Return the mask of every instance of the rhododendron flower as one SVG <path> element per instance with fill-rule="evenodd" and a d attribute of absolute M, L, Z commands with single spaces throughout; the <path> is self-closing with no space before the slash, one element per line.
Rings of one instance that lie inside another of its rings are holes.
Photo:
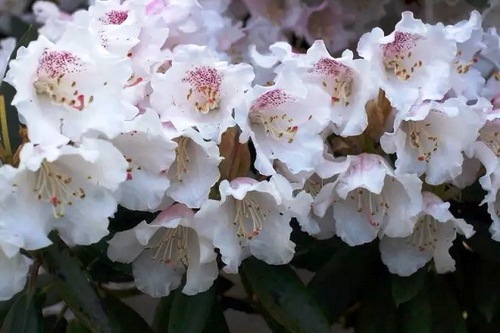
<path fill-rule="evenodd" d="M 413 233 L 409 236 L 405 238 L 392 238 L 385 235 L 380 242 L 380 249 L 382 260 L 388 267 L 390 272 L 402 276 L 408 276 L 414 273 L 432 259 L 437 273 L 446 273 L 455 270 L 455 262 L 448 252 L 455 239 L 457 232 L 464 235 L 468 238 L 474 234 L 473 227 L 465 222 L 463 219 L 456 219 L 449 211 L 450 204 L 442 201 L 439 197 L 429 192 L 423 192 L 424 208 L 415 225 Z"/>
<path fill-rule="evenodd" d="M 133 118 L 138 110 L 122 101 L 121 95 L 124 87 L 131 74 L 131 69 L 127 61 L 107 53 L 94 41 L 89 32 L 81 28 L 73 27 L 68 29 L 58 42 L 54 44 L 42 36 L 25 48 L 19 49 L 16 59 L 10 63 L 10 69 L 7 75 L 7 81 L 13 85 L 17 92 L 12 103 L 17 109 L 23 121 L 29 128 L 29 138 L 33 143 L 59 145 L 71 141 L 80 143 L 82 134 L 97 131 L 109 137 L 114 137 L 122 131 L 124 121 Z"/>
<path fill-rule="evenodd" d="M 348 50 L 344 51 L 341 58 L 335 58 L 331 57 L 322 41 L 316 41 L 308 50 L 306 55 L 297 55 L 284 60 L 279 71 L 293 70 L 293 67 L 298 67 L 299 75 L 307 86 L 310 84 L 320 87 L 331 96 L 330 107 L 331 114 L 330 118 L 336 126 L 338 134 L 344 136 L 352 136 L 361 134 L 367 126 L 367 117 L 364 105 L 378 93 L 379 87 L 374 83 L 374 79 L 371 75 L 369 62 L 362 59 L 353 60 L 353 53 Z"/>
<path fill-rule="evenodd" d="M 236 273 L 242 260 L 252 255 L 269 264 L 286 264 L 293 258 L 295 244 L 290 239 L 290 234 L 292 230 L 289 224 L 291 217 L 296 214 L 290 210 L 294 203 L 287 200 L 283 202 L 281 193 L 271 181 L 264 181 L 260 182 L 254 179 L 244 177 L 235 179 L 230 182 L 223 180 L 220 185 L 220 200 L 207 200 L 194 217 L 198 222 L 201 234 L 212 240 L 214 246 L 220 249 L 222 260 L 226 265 L 224 271 Z"/>
<path fill-rule="evenodd" d="M 323 159 L 323 141 L 320 134 L 329 122 L 329 96 L 320 87 L 312 86 L 306 87 L 297 75 L 289 71 L 283 71 L 273 86 L 267 87 L 257 86 L 248 92 L 246 99 L 246 104 L 237 109 L 235 117 L 242 131 L 240 142 L 246 142 L 250 137 L 257 153 L 255 164 L 256 169 L 262 174 L 271 175 L 275 173 L 272 163 L 276 160 L 282 161 L 293 174 L 302 171 L 312 171 Z"/>
<path fill-rule="evenodd" d="M 457 41 L 457 53 L 452 65 L 451 75 L 450 79 L 452 84 L 452 88 L 457 96 L 464 96 L 469 99 L 477 99 L 480 90 L 486 81 L 482 76 L 480 71 L 472 66 L 477 62 L 477 54 L 484 48 L 483 37 L 483 30 L 481 26 L 481 15 L 476 11 L 472 11 L 469 20 L 459 22 L 455 25 L 446 27 L 447 32 L 453 39 Z"/>
<path fill-rule="evenodd" d="M 182 132 L 178 133 L 174 139 L 177 143 L 176 154 L 176 159 L 170 168 L 166 171 L 166 175 L 170 180 L 171 184 L 167 191 L 167 195 L 176 201 L 182 203 L 191 208 L 199 208 L 203 202 L 207 200 L 211 189 L 219 179 L 220 175 L 218 167 L 222 159 L 219 154 L 219 150 L 215 142 L 204 140 L 199 133 L 192 129 L 188 128 Z"/>
<path fill-rule="evenodd" d="M 324 216 L 329 207 L 333 205 L 333 218 L 337 235 L 345 242 L 352 246 L 370 242 L 378 236 L 403 237 L 408 236 L 412 232 L 418 216 L 422 209 L 421 182 L 416 175 L 408 174 L 397 174 L 380 155 L 364 154 L 356 156 L 348 156 L 344 163 L 343 169 L 334 182 L 324 185 L 314 201 L 314 212 L 320 217 Z"/>
<path fill-rule="evenodd" d="M 175 204 L 159 214 L 157 218 L 149 224 L 144 221 L 132 229 L 122 232 L 118 232 L 109 242 L 108 255 L 111 260 L 126 263 L 132 263 L 133 273 L 136 285 L 138 289 L 154 297 L 161 297 L 166 296 L 180 285 L 185 272 L 186 274 L 186 282 L 182 291 L 189 296 L 208 290 L 218 275 L 218 270 L 215 253 L 212 244 L 206 239 L 200 236 L 197 225 L 194 220 L 194 213 L 184 205 Z"/>
<path fill-rule="evenodd" d="M 465 98 L 451 98 L 442 102 L 425 102 L 411 108 L 407 114 L 397 113 L 393 133 L 386 133 L 381 138 L 381 145 L 386 153 L 397 153 L 397 159 L 395 164 L 399 173 L 414 173 L 419 176 L 425 173 L 427 183 L 435 185 L 450 181 L 461 174 L 464 158 L 462 153 L 476 141 L 479 129 L 485 124 L 480 114 L 475 112 L 473 108 L 467 104 Z"/>
<path fill-rule="evenodd" d="M 120 0 L 97 0 L 94 5 L 90 6 L 88 11 L 78 11 L 73 16 L 73 22 L 77 25 L 90 30 L 98 36 L 100 44 L 108 51 L 123 57 L 127 55 L 132 48 L 138 43 L 142 25 L 146 12 L 144 1 L 127 1 L 123 2 Z"/>
<path fill-rule="evenodd" d="M 132 210 L 154 211 L 161 203 L 171 182 L 166 174 L 176 157 L 176 145 L 166 134 L 156 112 L 149 110 L 132 121 L 126 124 L 126 131 L 111 141 L 123 154 L 128 163 L 127 176 L 127 180 L 120 185 L 119 192 L 120 204 L 125 207 Z"/>
<path fill-rule="evenodd" d="M 11 202 L 9 211 L 14 212 L 28 211 L 32 210 L 39 214 L 35 218 L 29 214 L 18 214 L 16 223 L 33 226 L 28 233 L 39 234 L 45 234 L 47 230 L 57 229 L 64 240 L 71 244 L 87 245 L 98 241 L 107 234 L 108 218 L 113 215 L 118 204 L 112 194 L 126 178 L 128 164 L 121 153 L 109 142 L 96 139 L 85 139 L 78 147 L 72 146 L 65 146 L 58 148 L 51 146 L 43 146 L 30 143 L 25 144 L 20 154 L 20 164 L 18 173 L 11 183 L 10 189 L 15 195 L 15 199 Z"/>
<path fill-rule="evenodd" d="M 452 62 L 456 56 L 457 48 L 456 43 L 446 31 L 442 24 L 432 25 L 425 24 L 420 20 L 414 19 L 412 12 L 403 12 L 401 21 L 396 24 L 395 31 L 388 36 L 384 36 L 384 32 L 379 28 L 375 28 L 369 33 L 364 34 L 361 38 L 358 45 L 358 53 L 365 59 L 370 61 L 377 76 L 380 80 L 380 84 L 391 104 L 400 112 L 407 112 L 413 104 L 420 100 L 434 99 L 440 100 L 451 87 L 450 74 Z"/>
<path fill-rule="evenodd" d="M 244 91 L 249 89 L 254 76 L 251 67 L 245 64 L 235 65 L 230 65 L 226 62 L 218 60 L 215 54 L 206 47 L 187 45 L 176 48 L 172 61 L 171 67 L 163 74 L 159 73 L 153 77 L 152 82 L 153 92 L 151 96 L 151 105 L 161 116 L 162 121 L 171 121 L 177 130 L 182 131 L 190 127 L 196 127 L 202 136 L 207 139 L 212 139 L 218 142 L 222 134 L 226 129 L 236 124 L 232 116 L 233 110 L 243 99 Z"/>

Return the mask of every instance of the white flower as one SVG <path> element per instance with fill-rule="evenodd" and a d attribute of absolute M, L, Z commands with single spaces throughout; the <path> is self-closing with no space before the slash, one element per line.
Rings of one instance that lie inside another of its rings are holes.
<path fill-rule="evenodd" d="M 279 76 L 275 85 L 269 87 L 257 86 L 248 92 L 245 105 L 243 105 L 236 110 L 235 118 L 242 131 L 240 142 L 246 142 L 250 137 L 257 153 L 255 164 L 256 169 L 263 175 L 271 175 L 276 173 L 272 165 L 274 160 L 282 161 L 293 174 L 302 171 L 312 171 L 323 159 L 323 141 L 320 134 L 329 122 L 329 107 L 330 97 L 319 87 L 312 86 L 306 87 L 297 75 L 290 71 L 282 71 Z"/>
<path fill-rule="evenodd" d="M 31 264 L 32 260 L 19 253 L 11 257 L 7 256 L 0 249 L 0 301 L 8 300 L 23 289 L 26 283 L 26 279 L 30 264 Z"/>
<path fill-rule="evenodd" d="M 117 207 L 117 203 L 112 194 L 125 179 L 128 165 L 121 153 L 110 142 L 94 139 L 85 139 L 79 147 L 65 146 L 59 148 L 48 146 L 44 147 L 30 143 L 25 144 L 20 154 L 20 169 L 15 178 L 11 182 L 11 190 L 15 198 L 7 210 L 11 212 L 20 212 L 25 209 L 26 214 L 18 214 L 16 223 L 33 226 L 29 232 L 35 234 L 44 233 L 48 229 L 57 229 L 65 241 L 70 244 L 87 245 L 98 241 L 107 234 L 108 218 L 113 215 Z M 33 217 L 30 211 L 37 212 L 39 216 Z"/>
<path fill-rule="evenodd" d="M 333 217 L 337 235 L 350 245 L 354 246 L 369 242 L 379 236 L 387 235 L 391 237 L 404 237 L 412 233 L 418 214 L 422 210 L 421 182 L 417 176 L 409 174 L 396 174 L 384 159 L 380 155 L 364 154 L 356 156 L 348 156 L 344 163 L 343 170 L 334 182 L 324 185 L 314 201 L 314 213 L 320 217 L 324 216 L 329 207 L 333 205 Z"/>
<path fill-rule="evenodd" d="M 160 205 L 168 187 L 170 182 L 166 174 L 174 161 L 176 156 L 176 145 L 166 134 L 156 112 L 148 110 L 143 114 L 139 115 L 136 119 L 126 124 L 127 128 L 125 133 L 121 134 L 111 141 L 123 154 L 129 165 L 127 172 L 127 180 L 121 184 L 119 190 L 120 204 L 125 207 L 132 210 L 140 210 L 153 211 Z"/>
<path fill-rule="evenodd" d="M 182 277 L 186 272 L 186 283 L 182 291 L 189 296 L 208 290 L 218 275 L 218 269 L 216 261 L 216 255 L 210 242 L 199 235 L 196 224 L 193 218 L 194 213 L 184 205 L 176 204 L 159 214 L 157 218 L 149 224 L 142 222 L 131 230 L 116 233 L 114 237 L 109 241 L 108 255 L 111 260 L 126 263 L 132 263 L 135 282 L 138 289 L 154 297 L 161 297 L 169 295 L 170 291 L 176 289 L 181 283 Z"/>
<path fill-rule="evenodd" d="M 298 67 L 299 75 L 303 79 L 306 86 L 310 84 L 320 87 L 331 96 L 330 107 L 330 120 L 336 124 L 338 134 L 344 136 L 352 136 L 361 134 L 367 126 L 367 117 L 364 105 L 378 93 L 379 88 L 370 72 L 370 63 L 363 59 L 353 59 L 353 53 L 348 50 L 344 51 L 341 58 L 335 58 L 331 57 L 322 41 L 316 41 L 307 51 L 307 55 L 287 58 L 279 71 L 294 70 L 289 66 Z"/>
<path fill-rule="evenodd" d="M 380 242 L 380 249 L 382 260 L 388 267 L 390 272 L 402 276 L 408 276 L 414 273 L 432 259 L 437 273 L 445 273 L 455 270 L 455 262 L 448 252 L 455 239 L 457 231 L 469 239 L 474 233 L 473 228 L 462 219 L 457 219 L 448 211 L 450 204 L 442 201 L 439 197 L 429 192 L 423 192 L 424 208 L 415 226 L 413 233 L 409 236 L 405 238 L 392 238 L 385 235 Z"/>
<path fill-rule="evenodd" d="M 464 96 L 469 99 L 477 99 L 480 90 L 485 82 L 479 70 L 473 67 L 477 60 L 477 53 L 481 51 L 485 46 L 483 43 L 483 30 L 481 26 L 481 15 L 476 11 L 472 11 L 468 21 L 462 21 L 452 26 L 447 26 L 446 30 L 457 43 L 457 53 L 455 59 L 452 64 L 451 77 L 452 88 L 457 96 Z"/>
<path fill-rule="evenodd" d="M 121 92 L 131 74 L 131 68 L 126 61 L 109 54 L 96 44 L 89 32 L 80 28 L 72 27 L 67 29 L 61 39 L 55 44 L 41 36 L 26 48 L 22 48 L 18 51 L 17 58 L 10 63 L 10 69 L 7 75 L 7 81 L 13 85 L 17 92 L 13 101 L 20 115 L 29 128 L 30 141 L 36 144 L 49 144 L 58 145 L 67 143 L 68 141 L 79 142 L 83 134 L 96 130 L 112 138 L 121 132 L 125 120 L 130 119 L 137 113 L 136 109 L 122 101 Z"/>
<path fill-rule="evenodd" d="M 152 82 L 153 92 L 151 96 L 151 106 L 161 115 L 162 121 L 170 121 L 180 131 L 195 126 L 204 138 L 219 141 L 222 134 L 227 128 L 236 125 L 231 113 L 237 104 L 241 103 L 245 89 L 249 89 L 254 76 L 252 68 L 247 64 L 230 65 L 226 62 L 218 61 L 217 56 L 207 48 L 193 45 L 187 45 L 176 48 L 172 62 L 172 66 L 163 74 L 158 74 L 153 77 Z"/>
<path fill-rule="evenodd" d="M 146 7 L 144 1 L 127 1 L 123 2 L 120 0 L 98 0 L 86 11 L 77 11 L 73 16 L 73 23 L 85 29 L 90 29 L 97 37 L 96 43 L 100 43 L 107 51 L 120 56 L 125 57 L 129 52 L 139 41 L 139 35 L 141 31 L 141 26 L 146 13 Z"/>
<path fill-rule="evenodd" d="M 177 144 L 175 161 L 169 169 L 166 174 L 171 183 L 166 194 L 176 201 L 180 202 L 191 208 L 199 208 L 203 202 L 207 200 L 211 189 L 219 179 L 220 175 L 218 167 L 222 159 L 219 154 L 219 150 L 215 142 L 204 140 L 199 133 L 192 129 L 188 128 L 176 136 L 174 140 Z"/>
<path fill-rule="evenodd" d="M 276 265 L 288 263 L 293 257 L 295 244 L 290 241 L 290 234 L 292 230 L 289 223 L 293 213 L 283 203 L 280 192 L 272 182 L 264 181 L 260 182 L 254 179 L 244 177 L 235 179 L 230 182 L 223 180 L 220 185 L 220 200 L 207 200 L 194 217 L 198 222 L 201 234 L 212 240 L 214 246 L 220 249 L 222 260 L 226 265 L 224 269 L 228 272 L 236 273 L 242 260 L 252 255 L 266 263 Z"/>
<path fill-rule="evenodd" d="M 453 179 L 461 174 L 464 158 L 462 153 L 476 140 L 479 130 L 485 123 L 482 118 L 471 106 L 467 105 L 467 101 L 463 98 L 451 98 L 442 102 L 430 101 L 412 107 L 408 113 L 397 113 L 393 133 L 385 133 L 381 138 L 380 142 L 385 152 L 398 154 L 395 166 L 400 173 L 414 173 L 418 175 L 426 174 L 426 182 L 433 185 L 438 185 Z"/>
<path fill-rule="evenodd" d="M 443 24 L 428 25 L 419 20 L 414 19 L 412 12 L 403 12 L 401 21 L 395 26 L 395 31 L 388 36 L 384 36 L 384 32 L 379 28 L 375 28 L 369 33 L 364 34 L 361 38 L 358 45 L 358 54 L 370 62 L 380 80 L 381 88 L 385 91 L 386 95 L 394 108 L 401 112 L 406 112 L 417 100 L 435 99 L 440 100 L 451 87 L 450 76 L 451 64 L 457 52 L 456 42 L 446 33 Z"/>

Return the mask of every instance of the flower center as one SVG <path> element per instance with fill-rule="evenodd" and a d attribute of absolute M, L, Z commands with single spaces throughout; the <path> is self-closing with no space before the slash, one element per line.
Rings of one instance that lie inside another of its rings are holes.
<path fill-rule="evenodd" d="M 407 127 L 406 131 L 410 146 L 418 151 L 418 155 L 417 160 L 421 161 L 425 161 L 429 163 L 433 153 L 437 151 L 439 147 L 438 137 L 433 135 L 430 132 L 431 124 L 421 121 L 409 121 L 405 122 Z"/>
<path fill-rule="evenodd" d="M 266 92 L 254 101 L 250 109 L 249 115 L 250 123 L 263 126 L 265 133 L 279 139 L 286 138 L 288 143 L 293 143 L 295 135 L 299 128 L 297 125 L 293 124 L 294 119 L 288 116 L 286 113 L 278 114 L 268 111 L 280 111 L 276 109 L 281 105 L 287 102 L 294 101 L 293 97 L 287 94 L 280 89 L 277 89 Z"/>
<path fill-rule="evenodd" d="M 327 58 L 321 58 L 309 72 L 313 72 L 324 77 L 322 84 L 325 89 L 330 93 L 333 105 L 337 105 L 339 104 L 347 107 L 350 103 L 350 98 L 352 91 L 353 74 L 351 68 L 335 60 Z"/>
<path fill-rule="evenodd" d="M 220 99 L 221 99 L 220 94 L 221 85 L 223 76 L 217 69 L 206 66 L 199 66 L 192 70 L 187 71 L 186 75 L 181 81 L 185 83 L 189 83 L 191 87 L 188 92 L 186 99 L 194 103 L 194 108 L 199 112 L 205 114 L 219 107 Z"/>
<path fill-rule="evenodd" d="M 189 167 L 190 159 L 189 154 L 187 148 L 188 142 L 189 144 L 190 139 L 186 137 L 181 137 L 176 140 L 177 141 L 176 156 L 176 177 L 178 181 L 182 182 L 185 174 L 189 172 Z"/>
<path fill-rule="evenodd" d="M 128 17 L 128 12 L 123 10 L 109 10 L 104 16 L 99 19 L 103 24 L 108 25 L 121 25 Z"/>
<path fill-rule="evenodd" d="M 418 220 L 415 226 L 413 234 L 407 238 L 407 242 L 411 244 L 415 247 L 422 252 L 429 248 L 435 249 L 437 240 L 435 234 L 437 230 L 437 222 L 431 215 L 427 215 L 422 218 Z"/>
<path fill-rule="evenodd" d="M 262 210 L 255 200 L 253 200 L 247 197 L 241 200 L 236 200 L 236 215 L 233 224 L 238 227 L 236 233 L 238 237 L 244 237 L 250 240 L 251 239 L 259 234 L 262 229 L 264 220 L 267 216 Z M 251 228 L 247 227 L 251 224 Z"/>
<path fill-rule="evenodd" d="M 364 214 L 371 226 L 379 227 L 384 217 L 388 215 L 387 211 L 389 210 L 390 206 L 389 202 L 382 193 L 378 195 L 364 189 L 358 189 L 356 193 L 358 195 L 351 194 L 349 198 L 353 201 L 357 201 L 357 213 Z"/>
<path fill-rule="evenodd" d="M 168 265 L 180 263 L 187 267 L 188 265 L 188 236 L 189 232 L 188 228 L 181 226 L 177 226 L 176 228 L 170 229 L 164 232 L 163 236 L 161 238 L 152 248 L 154 251 L 153 260 L 160 260 Z"/>
<path fill-rule="evenodd" d="M 395 75 L 401 80 L 405 81 L 409 80 L 414 73 L 416 69 L 422 67 L 423 63 L 421 59 L 415 59 L 412 50 L 417 46 L 416 42 L 419 38 L 413 34 L 402 32 L 395 32 L 394 42 L 383 45 L 382 46 L 385 67 L 389 70 L 393 70 Z"/>
<path fill-rule="evenodd" d="M 78 91 L 77 82 L 71 79 L 76 73 L 86 71 L 83 62 L 76 56 L 69 52 L 63 51 L 53 51 L 45 50 L 39 60 L 39 65 L 37 71 L 37 78 L 34 84 L 37 94 L 46 94 L 54 104 L 65 105 L 82 112 L 87 103 L 91 103 L 94 97 L 85 95 Z"/>
<path fill-rule="evenodd" d="M 41 165 L 40 169 L 37 174 L 37 182 L 34 191 L 38 200 L 42 200 L 51 204 L 55 218 L 59 218 L 64 216 L 65 208 L 66 205 L 71 206 L 73 203 L 72 198 L 84 199 L 86 195 L 85 191 L 81 188 L 75 189 L 71 188 L 72 178 L 59 171 L 55 166 L 44 161 Z"/>

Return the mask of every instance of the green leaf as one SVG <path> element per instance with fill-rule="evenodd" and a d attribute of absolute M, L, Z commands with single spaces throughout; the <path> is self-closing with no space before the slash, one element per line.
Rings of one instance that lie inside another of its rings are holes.
<path fill-rule="evenodd" d="M 15 152 L 22 142 L 21 138 L 18 134 L 18 131 L 21 124 L 19 120 L 18 114 L 16 109 L 11 103 L 16 92 L 14 88 L 3 80 L 0 85 L 0 99 L 3 95 L 3 101 L 0 100 L 1 107 L 0 112 L 1 137 L 4 150 L 4 162 L 12 163 L 12 159 Z M 15 58 L 17 52 L 20 47 L 26 47 L 33 40 L 37 39 L 38 35 L 37 28 L 34 26 L 30 26 L 29 28 L 19 40 L 10 58 L 11 59 Z"/>
<path fill-rule="evenodd" d="M 208 318 L 212 310 L 215 296 L 215 288 L 213 285 L 208 291 L 191 296 L 183 294 L 180 287 L 174 293 L 174 298 L 170 312 L 170 316 L 168 326 L 168 333 L 202 333 Z"/>
<path fill-rule="evenodd" d="M 328 321 L 314 299 L 292 269 L 287 265 L 279 266 L 269 265 L 255 258 L 248 258 L 241 264 L 241 273 L 243 278 L 250 287 L 253 294 L 268 314 L 278 323 L 283 326 L 288 330 L 295 333 L 312 332 L 318 333 L 325 332 L 331 332 Z"/>
<path fill-rule="evenodd" d="M 222 306 L 217 301 L 212 308 L 210 315 L 207 320 L 205 326 L 203 333 L 214 333 L 212 332 L 221 333 L 230 333 L 224 316 Z"/>
<path fill-rule="evenodd" d="M 479 311 L 483 315 L 487 322 L 491 322 L 494 316 L 500 309 L 500 269 L 499 264 L 478 260 L 474 276 L 474 283 L 473 287 L 474 295 L 474 300 Z"/>
<path fill-rule="evenodd" d="M 18 298 L 21 294 L 19 293 L 15 295 L 10 299 L 5 301 L 0 302 L 0 327 L 2 326 L 10 310 Z"/>
<path fill-rule="evenodd" d="M 55 288 L 59 291 L 60 295 L 77 318 L 88 328 L 92 331 L 102 333 L 112 332 L 110 321 L 104 308 L 102 303 L 82 266 L 81 262 L 76 257 L 72 256 L 70 250 L 59 237 L 51 233 L 50 237 L 54 244 L 45 249 L 41 250 L 39 254 L 43 262 L 43 265 L 46 270 L 54 279 Z"/>
<path fill-rule="evenodd" d="M 446 276 L 437 275 L 429 279 L 429 292 L 431 303 L 431 308 L 433 320 L 433 332 L 442 332 L 465 333 L 467 332 L 465 321 L 462 314 L 463 312 L 452 289 L 450 288 L 449 281 L 446 280 Z"/>
<path fill-rule="evenodd" d="M 153 332 L 151 328 L 139 314 L 119 299 L 109 294 L 105 297 L 105 306 L 108 311 L 109 315 L 113 328 L 113 333 L 123 333 L 132 332 L 151 333 Z"/>
<path fill-rule="evenodd" d="M 427 267 L 425 266 L 412 275 L 408 277 L 403 277 L 396 275 L 391 274 L 391 278 L 392 296 L 396 306 L 409 301 L 416 296 L 424 284 L 427 272 Z"/>
<path fill-rule="evenodd" d="M 77 320 L 76 319 L 71 321 L 70 321 L 66 329 L 66 333 L 89 333 L 90 331 L 82 324 Z"/>
<path fill-rule="evenodd" d="M 423 285 L 414 297 L 400 305 L 397 311 L 398 319 L 398 331 L 406 333 L 432 333 L 432 317 L 429 293 L 427 287 Z"/>
<path fill-rule="evenodd" d="M 169 296 L 161 298 L 161 299 L 155 310 L 155 315 L 153 321 L 153 331 L 157 333 L 164 333 L 168 332 L 168 328 L 170 316 L 170 313 L 175 296 L 172 292 Z"/>
<path fill-rule="evenodd" d="M 465 0 L 467 3 L 477 8 L 482 9 L 483 9 L 489 6 L 490 4 L 490 0 Z"/>
<path fill-rule="evenodd" d="M 309 290 L 325 313 L 331 324 L 347 311 L 347 309 L 358 301 L 366 287 L 366 282 L 370 279 L 373 272 L 373 265 L 379 257 L 378 249 L 376 244 L 368 244 L 363 246 L 351 247 L 346 247 L 334 253 L 326 264 L 321 268 L 310 282 L 308 286 Z"/>
<path fill-rule="evenodd" d="M 42 317 L 41 308 L 34 301 L 33 297 L 26 292 L 19 296 L 19 297 L 12 306 L 0 330 L 0 333 L 32 333 L 43 332 Z"/>

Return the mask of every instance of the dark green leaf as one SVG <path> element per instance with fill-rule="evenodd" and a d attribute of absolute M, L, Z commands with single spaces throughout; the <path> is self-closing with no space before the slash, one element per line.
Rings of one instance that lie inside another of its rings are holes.
<path fill-rule="evenodd" d="M 82 266 L 81 262 L 75 257 L 71 255 L 70 249 L 56 236 L 52 233 L 50 237 L 54 244 L 39 252 L 43 265 L 46 270 L 54 279 L 55 286 L 66 303 L 78 319 L 93 332 L 112 332 L 110 322 L 102 303 Z"/>
<path fill-rule="evenodd" d="M 458 303 L 455 295 L 449 284 L 449 281 L 446 280 L 446 276 L 436 275 L 429 279 L 429 291 L 433 321 L 433 332 L 444 332 L 463 333 L 467 332 L 465 321 L 463 317 L 463 311 Z"/>
<path fill-rule="evenodd" d="M 215 288 L 213 285 L 208 291 L 191 296 L 186 295 L 182 293 L 181 288 L 178 288 L 174 293 L 174 298 L 170 314 L 168 326 L 168 333 L 201 333 L 205 327 L 208 318 L 212 310 L 215 296 Z"/>
<path fill-rule="evenodd" d="M 466 2 L 475 7 L 481 9 L 483 9 L 489 6 L 489 1 L 491 0 L 465 0 Z"/>
<path fill-rule="evenodd" d="M 10 299 L 5 301 L 0 302 L 0 327 L 2 326 L 11 308 L 21 294 L 22 293 L 19 293 L 15 295 Z"/>
<path fill-rule="evenodd" d="M 427 272 L 427 267 L 425 266 L 412 275 L 408 277 L 401 277 L 397 275 L 391 275 L 391 279 L 392 295 L 394 301 L 397 306 L 410 300 L 417 294 L 424 284 Z"/>
<path fill-rule="evenodd" d="M 320 333 L 330 331 L 329 324 L 323 313 L 313 298 L 292 269 L 288 265 L 278 266 L 272 266 L 254 258 L 249 258 L 244 261 L 241 266 L 241 270 L 242 276 L 250 287 L 253 294 L 268 314 L 277 322 L 290 331 L 295 333 L 310 332 Z"/>
<path fill-rule="evenodd" d="M 43 332 L 41 308 L 34 301 L 33 297 L 26 293 L 22 293 L 12 306 L 0 330 L 0 333 L 32 333 Z"/>
<path fill-rule="evenodd" d="M 491 322 L 493 317 L 500 309 L 499 305 L 500 295 L 500 267 L 490 262 L 483 261 L 479 261 L 476 267 L 473 291 L 474 289 L 474 300 L 479 312 L 483 315 L 487 322 Z"/>
<path fill-rule="evenodd" d="M 168 333 L 168 328 L 170 316 L 170 313 L 174 299 L 175 295 L 173 293 L 168 296 L 162 298 L 156 308 L 153 323 L 153 328 L 154 332 L 159 333 Z"/>
<path fill-rule="evenodd" d="M 423 285 L 420 289 L 418 293 L 408 301 L 400 305 L 397 311 L 398 317 L 398 331 L 406 333 L 432 333 L 432 316 L 429 295 L 427 287 Z"/>
<path fill-rule="evenodd" d="M 217 301 L 212 308 L 212 310 L 206 322 L 205 328 L 202 333 L 214 333 L 212 332 L 221 333 L 229 333 L 229 329 L 226 322 L 221 305 Z"/>
<path fill-rule="evenodd" d="M 90 331 L 82 324 L 77 320 L 76 319 L 69 322 L 69 323 L 66 329 L 66 333 L 90 333 Z"/>
<path fill-rule="evenodd" d="M 132 333 L 136 332 L 147 333 L 151 333 L 153 332 L 151 328 L 140 315 L 127 305 L 123 303 L 120 299 L 108 294 L 105 299 L 105 304 L 108 311 L 109 315 L 113 328 L 113 333 Z"/>
<path fill-rule="evenodd" d="M 379 257 L 377 245 L 369 244 L 356 247 L 347 247 L 335 252 L 328 262 L 319 270 L 308 286 L 309 290 L 326 314 L 331 323 L 332 323 L 346 311 L 351 306 L 361 298 L 362 293 L 366 287 L 366 282 L 370 279 L 373 272 L 373 264 Z"/>

